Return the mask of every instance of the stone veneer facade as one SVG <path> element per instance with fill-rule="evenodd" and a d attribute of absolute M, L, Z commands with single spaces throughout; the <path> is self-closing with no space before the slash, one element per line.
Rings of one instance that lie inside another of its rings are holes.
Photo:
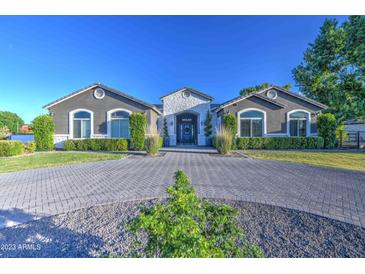
<path fill-rule="evenodd" d="M 206 116 L 207 112 L 211 109 L 211 101 L 208 97 L 202 96 L 193 92 L 188 89 L 182 89 L 178 91 L 163 97 L 162 96 L 163 108 L 163 116 L 160 121 L 160 129 L 163 123 L 162 119 L 166 118 L 168 127 L 170 147 L 177 145 L 177 138 L 176 117 L 178 114 L 185 113 L 192 113 L 197 115 L 197 145 L 202 146 L 206 146 L 206 138 L 204 134 L 204 123 Z M 215 120 L 213 116 L 212 124 L 214 125 Z M 216 113 L 212 113 L 213 115 Z"/>

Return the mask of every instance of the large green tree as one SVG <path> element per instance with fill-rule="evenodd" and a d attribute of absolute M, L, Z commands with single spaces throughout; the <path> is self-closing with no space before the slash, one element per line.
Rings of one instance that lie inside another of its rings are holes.
<path fill-rule="evenodd" d="M 266 82 L 263 83 L 255 86 L 253 86 L 247 87 L 240 90 L 240 95 L 245 95 L 254 92 L 259 91 L 263 89 L 269 88 L 270 86 L 270 84 Z M 291 89 L 291 85 L 292 84 L 288 83 L 284 85 L 283 84 L 282 88 L 287 89 Z"/>
<path fill-rule="evenodd" d="M 14 113 L 7 111 L 0 111 L 0 125 L 2 126 L 6 126 L 12 133 L 16 133 L 18 132 L 20 127 L 24 124 L 24 121 L 15 113 Z"/>
<path fill-rule="evenodd" d="M 338 121 L 341 121 L 352 118 L 357 118 L 365 115 L 365 16 L 350 16 L 347 21 L 341 25 L 334 19 L 327 19 L 322 26 L 319 33 L 314 42 L 310 44 L 304 55 L 303 61 L 293 70 L 293 76 L 302 93 L 306 96 L 316 100 L 329 106 L 328 112 L 333 113 Z"/>

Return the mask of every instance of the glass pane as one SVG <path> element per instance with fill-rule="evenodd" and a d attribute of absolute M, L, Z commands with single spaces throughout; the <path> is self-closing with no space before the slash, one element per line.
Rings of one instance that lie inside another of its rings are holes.
<path fill-rule="evenodd" d="M 119 120 L 112 120 L 111 123 L 111 137 L 114 138 L 120 138 L 119 131 L 120 133 L 119 126 Z"/>
<path fill-rule="evenodd" d="M 262 123 L 263 125 L 261 118 L 260 120 L 254 119 L 255 120 L 251 120 L 252 126 L 252 137 L 262 137 L 263 133 Z"/>
<path fill-rule="evenodd" d="M 298 122 L 299 132 L 299 136 L 304 136 L 305 138 L 306 134 L 306 120 L 299 120 Z"/>
<path fill-rule="evenodd" d="M 85 111 L 80 111 L 74 114 L 74 118 L 89 118 L 90 120 L 90 113 Z"/>
<path fill-rule="evenodd" d="M 306 118 L 308 117 L 308 114 L 307 113 L 298 111 L 299 112 L 295 112 L 289 115 L 291 116 L 288 117 L 293 118 L 303 118 L 301 119 Z"/>
<path fill-rule="evenodd" d="M 129 118 L 129 113 L 128 113 L 124 111 L 117 111 L 113 113 L 112 113 L 111 117 L 114 118 Z"/>
<path fill-rule="evenodd" d="M 249 137 L 251 136 L 250 127 L 250 120 L 242 119 L 241 118 L 240 125 L 240 136 L 243 137 Z"/>
<path fill-rule="evenodd" d="M 90 138 L 91 133 L 90 126 L 90 120 L 81 120 L 82 124 L 82 133 L 81 131 L 82 138 Z"/>
<path fill-rule="evenodd" d="M 263 113 L 258 111 L 246 111 L 248 112 L 244 112 L 240 114 L 240 117 L 243 118 L 263 118 Z"/>
<path fill-rule="evenodd" d="M 290 120 L 290 136 L 298 136 L 298 124 L 297 122 L 299 121 L 295 120 Z"/>
<path fill-rule="evenodd" d="M 114 138 L 129 138 L 129 121 L 125 119 L 116 119 L 111 121 L 111 137 Z"/>
<path fill-rule="evenodd" d="M 121 120 L 119 120 L 120 122 L 120 133 L 121 131 L 120 137 L 123 138 L 129 138 L 129 121 L 125 119 Z"/>
<path fill-rule="evenodd" d="M 81 138 L 81 121 L 79 120 L 74 120 L 73 123 L 73 138 Z"/>

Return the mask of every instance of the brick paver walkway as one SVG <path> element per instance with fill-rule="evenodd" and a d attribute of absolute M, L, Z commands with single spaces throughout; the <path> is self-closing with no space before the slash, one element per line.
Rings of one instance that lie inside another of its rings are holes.
<path fill-rule="evenodd" d="M 275 161 L 265 161 L 242 158 L 230 158 L 204 153 L 187 153 L 169 152 L 163 157 L 152 158 L 148 157 L 134 156 L 119 160 L 80 164 L 51 168 L 31 170 L 0 175 L 0 226 L 9 225 L 36 217 L 56 214 L 94 205 L 113 202 L 161 197 L 166 197 L 165 187 L 173 182 L 173 175 L 176 170 L 183 169 L 191 178 L 198 194 L 205 197 L 212 198 L 238 199 L 286 207 L 301 210 L 344 221 L 365 227 L 365 173 L 348 170 L 313 166 Z"/>

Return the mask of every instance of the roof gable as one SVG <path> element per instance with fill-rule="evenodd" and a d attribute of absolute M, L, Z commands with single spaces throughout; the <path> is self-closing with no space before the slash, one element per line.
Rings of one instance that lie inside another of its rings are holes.
<path fill-rule="evenodd" d="M 214 98 L 202 92 L 196 90 L 192 88 L 186 87 L 184 87 L 169 93 L 165 95 L 160 97 L 161 100 L 163 100 L 163 98 L 178 92 L 181 92 L 186 90 L 190 91 L 190 92 L 205 98 L 212 101 Z"/>
<path fill-rule="evenodd" d="M 276 86 L 272 86 L 268 88 L 267 88 L 254 92 L 250 93 L 246 95 L 242 95 L 234 98 L 220 105 L 215 111 L 219 111 L 224 108 L 245 99 L 252 97 L 256 97 L 262 99 L 279 106 L 281 107 L 285 107 L 286 106 L 282 104 L 273 99 L 270 99 L 262 94 L 269 90 L 274 89 L 281 92 L 299 99 L 316 106 L 325 109 L 327 108 L 327 106 L 316 101 L 303 96 L 292 92 L 281 88 Z"/>
<path fill-rule="evenodd" d="M 115 89 L 105 85 L 101 83 L 94 83 L 83 88 L 75 91 L 48 104 L 42 107 L 47 109 L 49 108 L 64 101 L 71 99 L 71 98 L 89 90 L 94 88 L 99 87 L 110 92 L 138 103 L 142 105 L 146 106 L 154 110 L 156 113 L 161 114 L 160 110 L 155 106 L 151 104 L 145 102 L 141 100 L 127 94 Z"/>

